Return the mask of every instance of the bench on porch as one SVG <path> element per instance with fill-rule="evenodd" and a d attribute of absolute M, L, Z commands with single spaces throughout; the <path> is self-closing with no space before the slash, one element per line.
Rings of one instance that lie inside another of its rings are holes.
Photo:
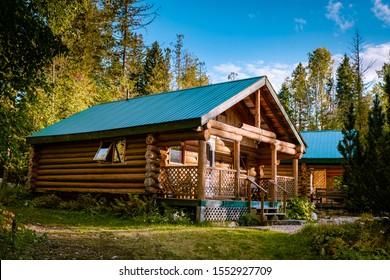
<path fill-rule="evenodd" d="M 315 192 L 315 196 L 314 200 L 317 201 L 316 206 L 316 207 L 320 209 L 325 208 L 346 208 L 346 193 L 344 190 L 333 188 L 317 188 Z"/>

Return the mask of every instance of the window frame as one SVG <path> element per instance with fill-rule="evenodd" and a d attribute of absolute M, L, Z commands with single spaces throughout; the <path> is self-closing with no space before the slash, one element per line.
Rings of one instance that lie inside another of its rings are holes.
<path fill-rule="evenodd" d="M 169 147 L 168 160 L 169 164 L 176 165 L 184 165 L 185 163 L 185 148 L 183 144 L 181 145 L 173 146 Z M 176 161 L 172 161 L 172 155 L 173 155 L 172 151 L 180 151 L 180 162 Z M 177 148 L 175 147 L 180 147 L 180 149 L 174 149 L 172 148 Z"/>
<path fill-rule="evenodd" d="M 96 161 L 100 163 L 107 163 L 116 164 L 125 163 L 126 140 L 126 139 L 127 138 L 117 138 L 119 139 L 105 140 L 101 140 L 100 146 L 99 147 L 92 161 Z M 118 146 L 117 146 L 119 142 L 123 142 L 124 148 L 122 153 L 118 150 Z"/>

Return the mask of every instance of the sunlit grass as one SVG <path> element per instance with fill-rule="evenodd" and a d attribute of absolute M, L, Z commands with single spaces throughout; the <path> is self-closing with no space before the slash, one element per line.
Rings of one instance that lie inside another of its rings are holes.
<path fill-rule="evenodd" d="M 74 211 L 28 208 L 13 208 L 17 218 L 20 223 L 33 225 L 42 231 L 46 231 L 50 241 L 28 252 L 21 258 L 50 259 L 149 259 L 184 259 L 188 260 L 197 259 L 293 259 L 311 259 L 315 258 L 312 252 L 309 239 L 277 232 L 248 228 L 233 228 L 212 226 L 208 224 L 198 225 L 148 225 L 136 224 L 129 220 L 117 218 L 111 214 L 96 214 Z"/>

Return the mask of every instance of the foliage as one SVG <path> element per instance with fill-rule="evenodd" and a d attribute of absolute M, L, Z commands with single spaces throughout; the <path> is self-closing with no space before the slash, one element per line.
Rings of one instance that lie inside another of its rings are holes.
<path fill-rule="evenodd" d="M 336 81 L 337 79 L 336 90 L 336 98 L 337 110 L 336 112 L 337 116 L 335 121 L 338 123 L 338 127 L 342 127 L 349 113 L 350 105 L 354 103 L 355 98 L 354 93 L 354 74 L 355 76 L 354 70 L 350 63 L 350 60 L 347 54 L 345 54 L 341 63 L 337 69 L 337 74 Z"/>
<path fill-rule="evenodd" d="M 35 231 L 25 228 L 24 225 L 19 225 L 16 223 L 15 214 L 6 210 L 0 203 L 0 244 L 1 242 L 0 251 L 0 259 L 17 259 L 21 252 L 26 251 L 33 247 L 46 241 L 46 235 L 39 236 Z"/>
<path fill-rule="evenodd" d="M 249 213 L 244 213 L 237 221 L 238 225 L 243 226 L 252 226 L 259 225 L 259 221 Z"/>
<path fill-rule="evenodd" d="M 121 219 L 127 220 L 134 224 L 192 224 L 195 218 L 187 211 L 183 209 L 172 208 L 167 205 L 157 205 L 154 196 L 146 196 L 132 195 L 116 197 L 109 199 L 102 195 L 82 194 L 78 194 L 74 199 L 64 199 L 54 194 L 45 194 L 35 198 L 31 202 L 27 203 L 33 207 L 41 208 L 66 210 L 75 211 L 79 211 L 87 215 L 104 215 L 108 214 Z"/>
<path fill-rule="evenodd" d="M 351 210 L 358 212 L 371 211 L 378 214 L 385 215 L 390 215 L 390 207 L 387 202 L 390 198 L 390 189 L 388 183 L 390 179 L 390 168 L 388 164 L 388 160 L 390 156 L 390 131 L 387 126 L 390 121 L 385 117 L 389 115 L 389 106 L 384 109 L 378 95 L 376 95 L 371 109 L 368 113 L 368 129 L 363 138 L 364 142 L 362 144 L 359 137 L 359 131 L 354 131 L 355 114 L 351 108 L 349 116 L 345 121 L 344 138 L 339 145 L 339 149 L 345 159 L 344 167 L 343 184 L 347 186 L 349 206 Z M 384 78 L 385 84 L 382 86 L 384 91 L 384 97 L 388 100 L 390 94 L 386 92 L 386 78 Z"/>
<path fill-rule="evenodd" d="M 312 214 L 315 209 L 315 205 L 312 203 L 308 201 L 307 197 L 301 197 L 294 196 L 288 204 L 287 207 L 287 214 L 288 218 L 293 219 L 306 220 L 311 221 L 313 220 L 312 215 Z"/>
<path fill-rule="evenodd" d="M 312 238 L 312 246 L 322 259 L 328 259 L 390 259 L 390 242 L 389 238 L 390 230 L 390 224 L 388 220 L 376 220 L 363 218 L 352 223 L 346 223 L 338 225 L 332 224 L 309 225 L 304 228 L 300 234 Z"/>
<path fill-rule="evenodd" d="M 5 206 L 13 206 L 24 205 L 28 202 L 31 197 L 31 193 L 29 189 L 26 185 L 17 185 L 10 183 L 4 183 L 0 189 L 0 204 L 4 205 Z"/>
<path fill-rule="evenodd" d="M 24 138 L 32 133 L 91 106 L 101 103 L 169 90 L 172 82 L 173 71 L 170 67 L 172 57 L 169 49 L 162 52 L 157 42 L 150 47 L 146 46 L 140 30 L 145 30 L 156 16 L 156 10 L 153 5 L 140 0 L 112 1 L 67 0 L 49 1 L 36 0 L 30 1 L 5 0 L 0 11 L 0 27 L 2 31 L 0 35 L 0 178 L 16 184 L 23 184 L 27 181 L 29 147 Z M 193 54 L 184 60 L 185 50 L 182 51 L 182 66 L 187 82 L 181 88 L 208 83 L 205 67 Z M 191 76 L 196 72 L 196 77 Z"/>

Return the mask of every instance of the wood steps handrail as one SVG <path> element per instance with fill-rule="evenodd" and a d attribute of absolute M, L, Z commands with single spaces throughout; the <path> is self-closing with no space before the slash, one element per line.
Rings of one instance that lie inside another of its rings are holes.
<path fill-rule="evenodd" d="M 252 178 L 246 178 L 246 180 L 248 180 L 250 182 L 256 187 L 265 193 L 268 194 L 268 191 L 266 190 L 255 182 Z"/>

